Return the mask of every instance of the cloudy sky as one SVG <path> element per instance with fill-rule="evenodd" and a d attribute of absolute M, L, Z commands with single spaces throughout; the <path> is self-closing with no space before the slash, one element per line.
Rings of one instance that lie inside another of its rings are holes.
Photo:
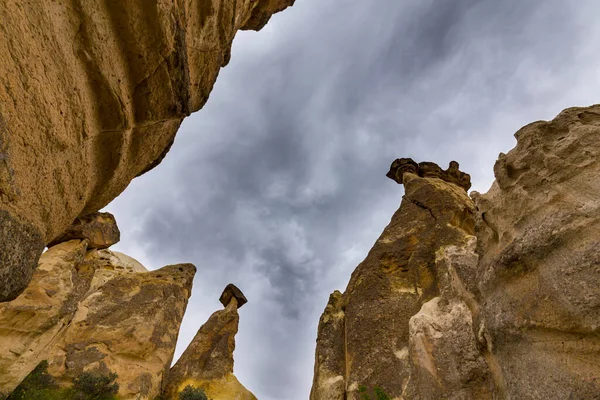
<path fill-rule="evenodd" d="M 434 161 L 445 167 L 453 158 L 473 177 L 474 189 L 485 193 L 493 179 L 492 168 L 499 152 L 506 152 L 515 145 L 514 132 L 528 122 L 552 118 L 565 107 L 590 105 L 600 100 L 600 23 L 600 3 L 596 0 L 437 0 L 297 0 L 295 6 L 276 16 L 261 32 L 242 32 L 235 38 L 230 65 L 222 70 L 207 106 L 185 121 L 168 156 L 159 167 L 135 181 L 107 209 L 117 216 L 123 241 L 114 248 L 135 257 L 150 269 L 181 262 L 192 262 L 199 267 L 176 353 L 181 354 L 201 324 L 221 306 L 217 299 L 227 282 L 238 284 L 250 301 L 242 310 L 235 359 L 235 374 L 261 400 L 307 400 L 312 378 L 317 323 L 331 291 L 345 288 L 353 269 L 362 260 L 398 206 L 403 188 L 385 177 L 390 162 L 397 157 L 411 157 L 418 161 Z"/>

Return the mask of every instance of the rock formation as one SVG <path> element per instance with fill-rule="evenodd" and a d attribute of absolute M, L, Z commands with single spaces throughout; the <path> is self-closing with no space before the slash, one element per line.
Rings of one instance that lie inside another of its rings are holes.
<path fill-rule="evenodd" d="M 88 240 L 75 239 L 53 246 L 41 256 L 39 264 L 27 289 L 14 300 L 0 304 L 0 392 L 10 393 L 29 372 L 42 360 L 48 360 L 50 373 L 66 385 L 83 371 L 100 369 L 117 372 L 121 398 L 154 399 L 161 391 L 173 357 L 179 329 L 191 290 L 195 267 L 190 264 L 173 265 L 149 272 L 135 260 L 120 253 L 104 249 L 88 249 Z"/>
<path fill-rule="evenodd" d="M 436 301 L 440 295 L 440 280 L 436 263 L 436 252 L 446 247 L 466 243 L 474 232 L 474 207 L 464 188 L 448 177 L 447 173 L 431 163 L 417 164 L 408 158 L 394 161 L 388 175 L 405 184 L 405 194 L 400 208 L 365 259 L 353 273 L 344 296 L 334 293 L 321 319 L 317 351 L 317 362 L 312 399 L 358 399 L 361 387 L 371 388 L 380 387 L 393 397 L 402 396 L 410 380 L 410 340 L 409 323 L 422 306 Z M 428 166 L 426 178 L 419 176 L 420 165 Z M 458 171 L 456 163 L 457 176 L 468 177 Z M 337 350 L 332 351 L 330 344 Z"/>
<path fill-rule="evenodd" d="M 26 286 L 45 246 L 63 233 L 76 217 L 98 211 L 123 191 L 132 179 L 157 165 L 168 151 L 183 118 L 202 107 L 206 101 L 221 68 L 229 62 L 232 39 L 239 29 L 261 29 L 273 14 L 293 4 L 294 0 L 159 0 L 152 2 L 140 0 L 119 1 L 69 0 L 58 2 L 33 0 L 26 3 L 15 1 L 0 1 L 0 181 L 0 301 L 14 299 Z"/>
<path fill-rule="evenodd" d="M 481 318 L 487 349 L 494 355 L 502 380 L 499 387 L 509 398 L 580 399 L 600 399 L 600 269 L 600 104 L 591 107 L 566 109 L 550 122 L 535 122 L 516 132 L 517 146 L 506 155 L 501 154 L 494 168 L 496 180 L 487 194 L 473 196 L 478 207 L 477 232 L 477 251 L 479 258 L 476 283 L 480 293 Z"/>
<path fill-rule="evenodd" d="M 600 106 L 566 109 L 552 121 L 531 123 L 516 133 L 517 147 L 506 155 L 501 155 L 495 167 L 496 180 L 487 194 L 466 196 L 470 181 L 454 162 L 446 172 L 432 163 L 419 163 L 406 159 L 395 160 L 387 176 L 406 186 L 402 204 L 365 260 L 357 267 L 344 294 L 334 291 L 319 323 L 312 400 L 356 399 L 379 386 L 392 398 L 413 399 L 542 399 L 600 399 L 600 271 Z"/>
<path fill-rule="evenodd" d="M 179 392 L 189 385 L 196 388 L 202 388 L 210 400 L 256 400 L 255 396 L 242 385 L 233 374 L 233 352 L 235 348 L 235 336 L 238 330 L 239 317 L 238 308 L 247 302 L 242 292 L 234 284 L 228 284 L 220 298 L 225 308 L 212 314 L 208 320 L 199 330 L 190 344 L 174 366 L 170 370 L 168 382 L 164 394 L 167 399 L 176 399 Z"/>
<path fill-rule="evenodd" d="M 120 232 L 113 215 L 109 213 L 100 213 L 96 212 L 82 217 L 78 217 L 65 232 L 48 244 L 48 248 L 57 244 L 71 240 L 76 239 L 82 240 L 87 239 L 87 248 L 90 249 L 96 248 L 103 249 L 107 248 L 119 242 L 120 238 Z"/>

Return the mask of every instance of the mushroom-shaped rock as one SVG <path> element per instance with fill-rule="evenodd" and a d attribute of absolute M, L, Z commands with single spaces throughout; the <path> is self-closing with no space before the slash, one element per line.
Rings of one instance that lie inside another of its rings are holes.
<path fill-rule="evenodd" d="M 247 303 L 247 299 L 243 293 L 238 287 L 233 284 L 228 284 L 225 288 L 219 299 L 223 306 L 227 307 L 231 301 L 232 298 L 235 298 L 237 301 L 237 308 L 241 307 Z"/>
<path fill-rule="evenodd" d="M 212 314 L 204 325 L 200 328 L 192 341 L 176 363 L 170 370 L 168 380 L 163 394 L 163 398 L 176 399 L 179 393 L 189 386 L 202 389 L 211 400 L 228 400 L 232 399 L 245 400 L 256 400 L 255 396 L 242 385 L 233 374 L 235 339 L 239 323 L 238 304 L 244 304 L 247 300 L 239 289 L 230 283 L 225 289 L 221 298 L 221 302 L 226 304 L 225 308 Z"/>
<path fill-rule="evenodd" d="M 418 174 L 419 166 L 415 161 L 410 158 L 401 158 L 393 161 L 390 167 L 390 171 L 385 175 L 389 178 L 395 181 L 399 184 L 403 184 L 403 177 L 404 173 L 408 172 Z"/>
<path fill-rule="evenodd" d="M 104 249 L 119 242 L 120 238 L 120 233 L 115 219 L 113 215 L 109 213 L 104 213 L 96 212 L 80 217 L 76 218 L 74 222 L 68 227 L 66 231 L 49 243 L 48 247 L 71 240 L 78 239 L 80 240 L 87 239 L 89 249 L 95 248 Z"/>

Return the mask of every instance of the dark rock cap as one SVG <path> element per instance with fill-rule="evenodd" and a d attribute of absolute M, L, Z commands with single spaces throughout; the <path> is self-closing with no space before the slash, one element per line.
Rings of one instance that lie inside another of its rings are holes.
<path fill-rule="evenodd" d="M 432 162 L 422 162 L 417 164 L 415 161 L 409 158 L 400 158 L 393 161 L 386 176 L 399 184 L 403 184 L 403 175 L 407 172 L 414 173 L 420 177 L 431 178 L 438 178 L 450 183 L 452 183 L 468 191 L 471 186 L 470 175 L 459 170 L 459 164 L 455 161 L 451 161 L 447 170 L 443 170 L 436 164 Z"/>
<path fill-rule="evenodd" d="M 223 306 L 227 307 L 230 302 L 232 298 L 236 298 L 238 304 L 238 308 L 240 308 L 247 303 L 247 299 L 239 288 L 233 284 L 229 283 L 225 288 L 219 299 Z"/>

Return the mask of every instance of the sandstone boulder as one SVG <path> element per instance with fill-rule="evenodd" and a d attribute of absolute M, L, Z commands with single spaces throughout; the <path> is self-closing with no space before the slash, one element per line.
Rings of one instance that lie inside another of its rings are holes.
<path fill-rule="evenodd" d="M 87 240 L 73 240 L 53 246 L 41 256 L 39 267 L 35 272 L 31 283 L 23 293 L 13 301 L 0 304 L 0 392 L 9 393 L 41 360 L 48 360 L 50 373 L 62 384 L 67 385 L 84 370 L 110 370 L 118 373 L 119 393 L 123 398 L 153 399 L 160 393 L 173 357 L 179 329 L 191 290 L 195 267 L 189 264 L 173 265 L 150 272 L 130 257 L 109 250 L 87 249 Z"/>
<path fill-rule="evenodd" d="M 237 296 L 231 296 L 224 309 L 213 313 L 205 324 L 200 328 L 190 344 L 170 371 L 164 395 L 167 399 L 177 399 L 179 393 L 187 386 L 203 389 L 210 400 L 256 400 L 255 396 L 242 385 L 233 374 L 233 352 L 235 348 L 235 336 L 238 330 L 239 318 L 237 297 L 241 295 L 245 299 L 242 292 L 230 283 L 225 289 L 223 293 L 233 294 L 232 288 L 236 288 Z"/>
<path fill-rule="evenodd" d="M 119 242 L 120 238 L 120 232 L 113 215 L 109 213 L 101 213 L 97 212 L 78 218 L 69 226 L 65 232 L 48 244 L 48 248 L 57 244 L 71 240 L 76 239 L 82 240 L 87 239 L 89 249 L 97 248 L 102 249 L 107 248 Z"/>
<path fill-rule="evenodd" d="M 69 0 L 57 2 L 32 1 L 0 1 L 0 161 L 0 301 L 12 300 L 25 288 L 43 248 L 63 233 L 76 217 L 98 211 L 124 190 L 132 179 L 158 165 L 172 145 L 176 131 L 184 117 L 204 106 L 221 67 L 229 63 L 232 40 L 239 29 L 261 29 L 273 13 L 292 5 L 295 0 L 219 0 L 155 1 L 133 0 L 123 1 Z"/>

